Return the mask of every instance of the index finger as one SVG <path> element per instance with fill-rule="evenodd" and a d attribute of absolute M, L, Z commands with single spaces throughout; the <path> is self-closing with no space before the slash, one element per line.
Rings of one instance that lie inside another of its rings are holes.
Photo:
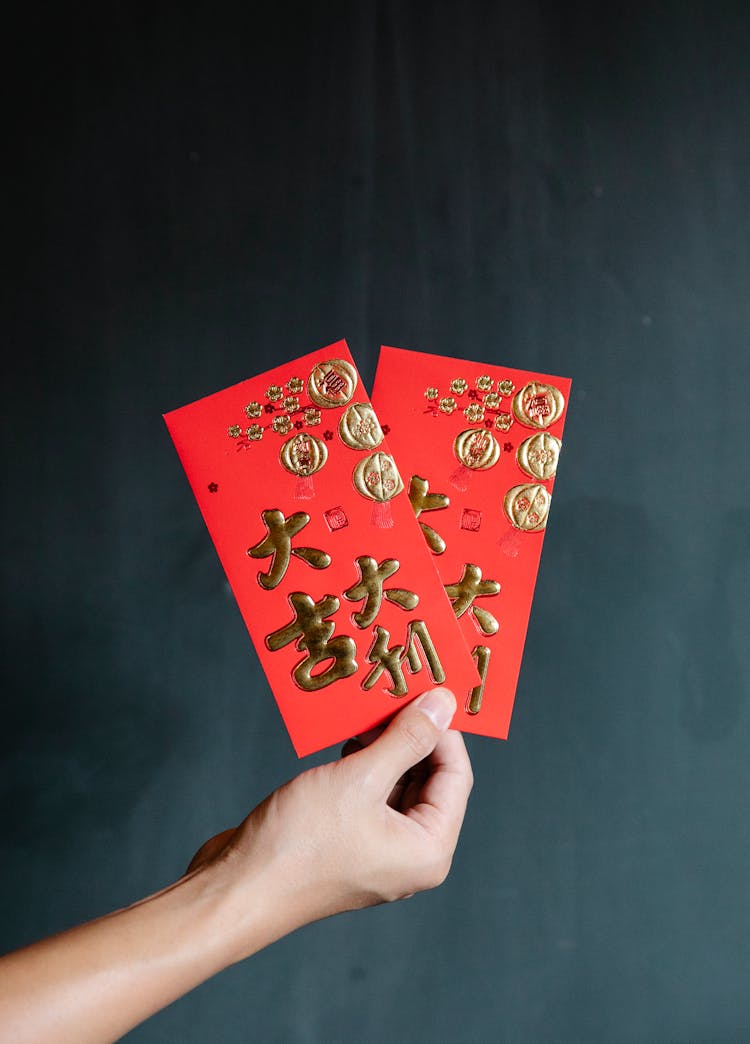
<path fill-rule="evenodd" d="M 473 785 L 473 773 L 463 737 L 459 732 L 450 730 L 444 734 L 427 760 L 431 771 L 419 795 L 419 803 L 405 813 L 419 819 L 429 819 L 437 815 L 442 822 L 447 822 L 457 838 L 463 821 L 469 796 Z"/>

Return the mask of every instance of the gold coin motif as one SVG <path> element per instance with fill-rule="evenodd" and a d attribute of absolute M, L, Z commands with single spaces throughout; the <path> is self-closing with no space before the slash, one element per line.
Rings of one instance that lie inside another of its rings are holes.
<path fill-rule="evenodd" d="M 307 477 L 316 473 L 325 465 L 328 455 L 328 451 L 324 441 L 313 435 L 305 432 L 296 435 L 284 442 L 280 452 L 280 460 L 284 468 L 289 472 L 298 476 Z"/>
<path fill-rule="evenodd" d="M 540 429 L 547 428 L 561 417 L 565 405 L 564 398 L 561 392 L 553 386 L 537 382 L 531 382 L 518 391 L 512 400 L 512 407 L 515 417 L 525 426 Z"/>
<path fill-rule="evenodd" d="M 493 435 L 486 429 L 471 428 L 463 431 L 457 436 L 454 442 L 454 453 L 459 462 L 471 470 L 485 470 L 493 466 L 498 460 L 501 452 L 499 444 Z"/>
<path fill-rule="evenodd" d="M 541 432 L 524 440 L 518 448 L 516 455 L 518 465 L 529 477 L 541 480 L 546 480 L 555 476 L 561 444 L 559 439 L 547 432 Z"/>
<path fill-rule="evenodd" d="M 365 497 L 376 502 L 386 502 L 390 500 L 402 491 L 404 486 L 393 458 L 382 451 L 378 451 L 358 462 L 353 471 L 353 482 L 356 490 Z"/>
<path fill-rule="evenodd" d="M 357 374 L 355 368 L 345 360 L 332 359 L 316 364 L 313 368 L 308 380 L 308 391 L 310 398 L 316 405 L 326 409 L 346 405 L 351 399 L 357 386 Z"/>
<path fill-rule="evenodd" d="M 525 484 L 512 487 L 506 494 L 503 505 L 506 516 L 514 527 L 522 531 L 531 532 L 539 531 L 545 528 L 549 510 L 551 498 L 549 493 L 544 486 L 537 484 Z"/>
<path fill-rule="evenodd" d="M 347 447 L 357 450 L 374 449 L 383 441 L 384 435 L 372 406 L 368 403 L 352 403 L 342 415 L 339 422 L 339 433 L 342 440 Z"/>

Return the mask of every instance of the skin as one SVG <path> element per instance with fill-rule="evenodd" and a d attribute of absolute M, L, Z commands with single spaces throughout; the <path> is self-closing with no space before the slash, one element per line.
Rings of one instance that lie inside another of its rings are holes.
<path fill-rule="evenodd" d="M 455 698 L 441 687 L 424 694 L 397 714 L 388 727 L 348 742 L 341 760 L 308 770 L 271 794 L 237 827 L 213 837 L 199 849 L 184 876 L 169 887 L 133 905 L 0 958 L 0 1039 L 15 1044 L 55 1041 L 88 1044 L 116 1040 L 140 1022 L 228 966 L 242 960 L 300 926 L 337 913 L 404 898 L 442 883 L 449 871 L 472 784 L 471 768 L 461 734 L 447 730 L 455 709 Z"/>

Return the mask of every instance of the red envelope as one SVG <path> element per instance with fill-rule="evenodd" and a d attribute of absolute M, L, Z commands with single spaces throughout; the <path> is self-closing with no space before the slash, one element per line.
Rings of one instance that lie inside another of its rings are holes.
<path fill-rule="evenodd" d="M 442 680 L 458 692 L 477 684 L 477 670 L 459 629 L 381 429 L 344 340 L 164 415 L 166 422 L 299 757 L 383 723 L 404 701 Z"/>
<path fill-rule="evenodd" d="M 389 428 L 389 441 L 422 529 L 483 681 L 464 691 L 452 728 L 496 737 L 507 738 L 571 385 L 570 379 L 387 347 L 381 349 L 372 400 L 382 423 Z"/>

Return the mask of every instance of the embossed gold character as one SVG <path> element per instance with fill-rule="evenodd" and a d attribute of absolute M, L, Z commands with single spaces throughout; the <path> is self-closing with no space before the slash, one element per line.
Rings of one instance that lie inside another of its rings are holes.
<path fill-rule="evenodd" d="M 480 677 L 480 683 L 472 688 L 469 693 L 466 709 L 468 713 L 473 715 L 478 713 L 481 709 L 491 654 L 491 650 L 487 646 L 481 645 L 476 645 L 471 654 Z"/>
<path fill-rule="evenodd" d="M 556 387 L 539 382 L 531 382 L 516 393 L 512 401 L 512 409 L 516 419 L 526 426 L 542 429 L 549 427 L 561 416 L 564 409 L 565 401 L 563 395 Z"/>
<path fill-rule="evenodd" d="M 383 597 L 407 611 L 415 608 L 419 601 L 418 595 L 405 589 L 397 588 L 384 589 L 384 583 L 399 570 L 400 564 L 396 559 L 387 559 L 379 564 L 371 556 L 360 556 L 355 560 L 360 574 L 360 580 L 342 593 L 346 599 L 355 602 L 365 599 L 362 610 L 353 614 L 353 619 L 357 626 L 364 629 L 372 624 L 380 611 Z"/>
<path fill-rule="evenodd" d="M 268 573 L 258 572 L 258 583 L 266 590 L 271 590 L 279 584 L 285 575 L 292 555 L 300 558 L 314 569 L 326 569 L 331 563 L 331 557 L 324 551 L 310 547 L 292 548 L 292 540 L 310 521 L 310 516 L 305 512 L 295 512 L 287 518 L 279 509 L 269 509 L 262 512 L 261 517 L 268 532 L 258 543 L 247 550 L 248 556 L 258 559 L 272 557 Z"/>
<path fill-rule="evenodd" d="M 357 383 L 357 374 L 353 366 L 345 360 L 333 359 L 316 364 L 312 369 L 308 382 L 308 392 L 312 401 L 318 406 L 325 408 L 330 408 L 345 405 L 352 399 Z"/>
<path fill-rule="evenodd" d="M 474 470 L 485 470 L 497 463 L 501 453 L 499 445 L 493 435 L 485 429 L 468 428 L 459 433 L 454 440 L 454 453 L 457 459 L 464 467 Z"/>
<path fill-rule="evenodd" d="M 291 622 L 268 635 L 265 640 L 270 651 L 276 651 L 295 641 L 297 649 L 308 654 L 293 669 L 292 676 L 297 685 L 306 692 L 316 691 L 355 673 L 357 669 L 355 641 L 349 636 L 343 635 L 332 638 L 335 624 L 328 619 L 339 610 L 340 602 L 336 596 L 326 595 L 316 602 L 307 594 L 302 592 L 292 592 L 289 596 L 289 601 L 295 615 Z M 316 674 L 311 673 L 318 665 L 332 661 L 328 667 Z"/>
<path fill-rule="evenodd" d="M 422 512 L 446 509 L 450 503 L 448 495 L 440 493 L 429 493 L 429 481 L 414 474 L 410 481 L 408 496 L 413 510 L 418 520 Z M 434 554 L 441 554 L 445 551 L 446 545 L 444 539 L 427 523 L 420 521 L 419 523 L 428 545 Z"/>
<path fill-rule="evenodd" d="M 367 661 L 374 665 L 362 683 L 364 689 L 369 690 L 376 685 L 385 670 L 391 677 L 391 686 L 387 690 L 393 697 L 403 697 L 408 691 L 403 666 L 407 661 L 410 673 L 416 673 L 421 670 L 422 665 L 419 653 L 421 649 L 433 682 L 440 683 L 445 680 L 445 674 L 425 622 L 417 620 L 409 622 L 405 643 L 389 647 L 390 632 L 378 624 L 374 630 L 374 640 L 367 654 Z"/>
<path fill-rule="evenodd" d="M 499 629 L 498 620 L 487 610 L 474 604 L 475 598 L 494 596 L 500 593 L 501 585 L 495 580 L 482 580 L 481 568 L 475 564 L 465 563 L 460 581 L 445 586 L 446 593 L 451 600 L 456 618 L 460 618 L 468 609 L 481 633 L 487 635 L 494 635 Z"/>

